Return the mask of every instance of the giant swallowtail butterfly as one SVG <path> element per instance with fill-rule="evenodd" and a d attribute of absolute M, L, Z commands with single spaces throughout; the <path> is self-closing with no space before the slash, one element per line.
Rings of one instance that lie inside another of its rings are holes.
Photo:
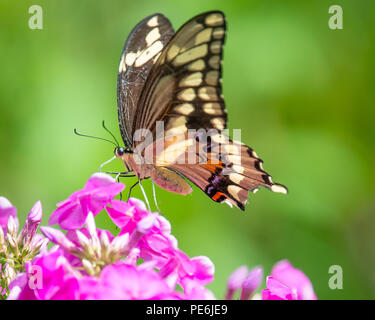
<path fill-rule="evenodd" d="M 287 193 L 286 187 L 272 182 L 270 175 L 263 170 L 262 161 L 251 148 L 241 143 L 234 143 L 221 132 L 226 128 L 227 116 L 221 86 L 223 47 L 226 30 L 225 15 L 219 11 L 211 11 L 199 15 L 188 21 L 175 33 L 168 19 L 161 14 L 154 14 L 139 22 L 129 35 L 122 52 L 119 68 L 117 93 L 118 115 L 120 129 L 125 148 L 116 147 L 115 155 L 122 160 L 130 173 L 138 177 L 139 181 L 150 178 L 159 186 L 169 191 L 184 195 L 191 193 L 192 189 L 186 179 L 194 183 L 214 201 L 232 204 L 243 210 L 250 191 L 256 192 L 261 185 L 275 192 Z M 135 136 L 139 130 L 152 133 L 153 139 L 147 143 L 145 139 L 138 142 Z M 156 134 L 158 121 L 162 121 L 166 135 L 160 139 Z M 185 160 L 189 158 L 197 161 L 175 161 L 182 156 Z M 152 159 L 145 160 L 145 155 L 149 150 Z M 163 142 L 162 149 L 158 151 L 157 141 Z M 207 153 L 203 162 L 200 154 L 202 150 Z M 213 130 L 213 135 L 206 134 L 202 131 Z"/>

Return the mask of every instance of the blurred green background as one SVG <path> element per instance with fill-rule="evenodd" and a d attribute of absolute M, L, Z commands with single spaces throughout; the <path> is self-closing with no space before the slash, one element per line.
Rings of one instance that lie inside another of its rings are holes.
<path fill-rule="evenodd" d="M 177 237 L 180 247 L 191 256 L 206 255 L 216 264 L 215 281 L 209 286 L 218 298 L 223 297 L 227 278 L 234 269 L 243 264 L 264 266 L 266 275 L 277 261 L 286 258 L 309 276 L 320 299 L 359 299 L 375 297 L 375 253 L 373 248 L 375 231 L 375 186 L 374 182 L 375 94 L 375 7 L 372 1 L 248 1 L 151 1 L 147 0 L 127 1 L 61 1 L 53 0 L 25 1 L 1 0 L 0 5 L 0 149 L 0 194 L 8 198 L 17 207 L 22 221 L 35 201 L 42 200 L 45 224 L 58 202 L 84 185 L 89 176 L 113 155 L 113 147 L 107 143 L 78 137 L 73 134 L 73 127 L 92 135 L 107 136 L 101 126 L 102 119 L 119 138 L 116 104 L 116 81 L 120 53 L 127 35 L 138 21 L 155 12 L 161 12 L 169 18 L 176 29 L 196 14 L 213 9 L 223 10 L 227 16 L 228 30 L 224 56 L 223 86 L 229 117 L 229 129 L 241 128 L 243 141 L 255 149 L 276 181 L 289 186 L 289 195 L 276 194 L 263 189 L 255 195 L 251 194 L 245 212 L 215 203 L 196 187 L 192 196 L 183 197 L 158 189 L 159 206 L 172 224 L 172 233 Z M 28 25 L 28 8 L 35 3 L 43 7 L 44 30 L 29 30 Z M 340 4 L 344 12 L 344 30 L 330 30 L 328 9 L 331 4 Z M 343 290 L 331 290 L 328 286 L 330 265 L 340 265 L 343 269 Z M 116 231 L 104 213 L 98 216 L 100 226 Z M 116 159 L 107 169 L 122 170 L 122 163 Z M 141 191 L 137 188 L 133 195 L 142 199 Z M 150 195 L 150 183 L 144 183 Z M 122 181 L 129 186 L 134 180 Z"/>

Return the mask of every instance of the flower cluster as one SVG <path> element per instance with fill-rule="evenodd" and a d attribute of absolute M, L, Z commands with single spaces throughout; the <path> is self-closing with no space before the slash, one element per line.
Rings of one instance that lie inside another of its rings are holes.
<path fill-rule="evenodd" d="M 25 264 L 30 261 L 45 247 L 49 241 L 35 232 L 42 218 L 42 207 L 39 201 L 35 204 L 29 213 L 22 231 L 18 235 L 19 223 L 16 209 L 5 197 L 0 197 L 0 298 L 9 294 L 9 284 L 16 276 L 18 272 L 23 272 L 25 269 Z"/>
<path fill-rule="evenodd" d="M 294 268 L 288 260 L 282 260 L 275 265 L 272 270 L 271 275 L 266 278 L 266 285 L 267 289 L 263 289 L 260 294 L 254 294 L 255 290 L 259 287 L 263 280 L 263 269 L 260 267 L 256 267 L 249 271 L 246 266 L 242 266 L 233 272 L 228 281 L 227 288 L 226 299 L 232 299 L 235 292 L 241 289 L 240 299 L 245 300 L 252 298 L 254 299 L 269 300 L 316 300 L 317 298 L 314 292 L 312 284 L 305 274 L 300 270 Z"/>
<path fill-rule="evenodd" d="M 214 295 L 205 286 L 213 281 L 215 267 L 211 260 L 205 256 L 190 257 L 179 248 L 176 238 L 171 234 L 171 224 L 160 214 L 148 211 L 142 201 L 132 198 L 126 202 L 114 199 L 124 188 L 124 184 L 116 182 L 112 177 L 102 173 L 95 173 L 88 181 L 83 189 L 72 194 L 65 200 L 57 204 L 58 208 L 51 215 L 49 225 L 59 224 L 60 229 L 44 226 L 40 227 L 41 234 L 37 234 L 36 230 L 41 219 L 42 211 L 40 201 L 33 207 L 19 236 L 17 234 L 16 209 L 4 198 L 0 198 L 0 229 L 1 285 L 4 297 L 11 299 L 197 299 L 215 299 Z M 267 288 L 261 294 L 254 294 L 263 281 L 263 270 L 260 266 L 249 271 L 245 265 L 236 270 L 229 278 L 226 299 L 233 299 L 240 289 L 240 299 L 261 298 L 265 300 L 276 299 L 316 299 L 312 286 L 308 278 L 300 270 L 294 269 L 288 261 L 281 261 L 274 268 L 266 281 Z M 95 216 L 102 211 L 106 212 L 119 230 L 117 235 L 96 227 Z M 44 247 L 49 240 L 52 245 L 49 251 Z"/>

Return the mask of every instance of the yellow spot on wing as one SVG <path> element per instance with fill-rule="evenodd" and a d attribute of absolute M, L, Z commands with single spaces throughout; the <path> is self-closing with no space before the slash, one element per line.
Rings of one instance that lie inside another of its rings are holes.
<path fill-rule="evenodd" d="M 212 53 L 216 54 L 220 53 L 222 45 L 221 46 L 221 41 L 213 41 L 210 46 L 210 49 Z"/>
<path fill-rule="evenodd" d="M 147 23 L 147 26 L 151 27 L 155 27 L 159 25 L 158 20 L 158 16 L 154 16 L 154 17 L 150 19 Z"/>
<path fill-rule="evenodd" d="M 207 44 L 203 44 L 203 45 L 198 46 L 184 52 L 176 57 L 173 63 L 176 66 L 182 65 L 192 61 L 203 57 L 206 56 L 208 48 L 207 49 Z"/>
<path fill-rule="evenodd" d="M 175 135 L 177 135 L 185 132 L 186 130 L 186 124 L 187 120 L 186 117 L 182 116 L 178 116 L 180 117 L 176 117 L 173 119 L 171 119 L 168 125 L 167 129 L 166 136 Z"/>
<path fill-rule="evenodd" d="M 119 66 L 119 72 L 124 72 L 126 71 L 126 67 L 125 63 L 124 59 L 125 61 L 125 57 L 126 56 L 122 55 Z"/>
<path fill-rule="evenodd" d="M 275 184 L 271 186 L 271 190 L 275 192 L 287 194 L 287 189 L 284 187 L 280 185 L 276 184 Z"/>
<path fill-rule="evenodd" d="M 218 13 L 214 13 L 209 15 L 205 18 L 205 21 L 206 25 L 211 26 L 218 26 L 222 25 L 224 20 L 222 15 Z"/>
<path fill-rule="evenodd" d="M 213 30 L 213 34 L 212 35 L 214 39 L 222 39 L 225 33 L 224 28 L 218 27 L 220 28 L 216 28 Z"/>
<path fill-rule="evenodd" d="M 177 96 L 178 99 L 186 101 L 190 101 L 194 100 L 196 96 L 195 91 L 194 89 L 190 88 L 186 89 L 185 89 L 179 92 Z"/>
<path fill-rule="evenodd" d="M 236 173 L 233 173 L 229 174 L 229 179 L 233 182 L 237 184 L 240 184 L 241 182 L 244 178 L 245 177 L 240 174 Z"/>
<path fill-rule="evenodd" d="M 180 104 L 174 107 L 173 110 L 174 111 L 181 114 L 186 115 L 188 115 L 194 111 L 195 109 L 193 105 L 189 103 L 183 103 L 185 104 Z"/>
<path fill-rule="evenodd" d="M 196 61 L 195 61 L 188 65 L 188 70 L 191 71 L 200 71 L 204 69 L 205 68 L 205 64 L 204 60 L 200 59 Z"/>
<path fill-rule="evenodd" d="M 160 37 L 159 28 L 154 28 L 147 34 L 146 38 L 146 42 L 148 46 L 149 46 L 157 40 L 161 38 Z"/>
<path fill-rule="evenodd" d="M 213 70 L 206 73 L 205 80 L 207 84 L 212 85 L 217 85 L 218 81 L 219 73 L 220 72 L 216 71 Z"/>
<path fill-rule="evenodd" d="M 219 66 L 220 61 L 220 57 L 217 55 L 212 56 L 209 60 L 209 62 L 208 62 L 210 67 L 214 69 L 219 69 L 220 65 Z"/>
<path fill-rule="evenodd" d="M 182 79 L 181 80 L 179 84 L 181 87 L 192 86 L 199 86 L 202 82 L 202 78 L 203 74 L 200 72 L 196 72 L 187 76 Z"/>
<path fill-rule="evenodd" d="M 125 63 L 129 66 L 133 65 L 135 60 L 137 56 L 137 54 L 133 52 L 129 52 L 125 57 Z"/>
<path fill-rule="evenodd" d="M 210 100 L 217 101 L 218 99 L 216 92 L 216 89 L 213 87 L 203 87 L 199 89 L 198 94 L 201 99 L 206 100 Z"/>
<path fill-rule="evenodd" d="M 159 53 L 163 48 L 163 45 L 161 41 L 156 41 L 148 48 L 137 58 L 135 62 L 135 66 L 137 67 L 141 66 L 146 63 Z"/>
<path fill-rule="evenodd" d="M 196 35 L 195 40 L 195 45 L 197 45 L 210 41 L 211 38 L 212 28 L 208 28 L 201 31 Z"/>
<path fill-rule="evenodd" d="M 173 44 L 169 50 L 167 54 L 168 60 L 169 61 L 170 61 L 174 58 L 176 57 L 180 50 L 179 46 L 175 44 Z"/>
<path fill-rule="evenodd" d="M 205 103 L 203 106 L 203 111 L 208 114 L 213 115 L 221 115 L 222 113 L 222 112 L 220 104 L 216 103 Z"/>
<path fill-rule="evenodd" d="M 211 122 L 213 126 L 219 130 L 223 130 L 224 128 L 224 119 L 219 117 L 215 118 L 214 118 L 209 122 Z"/>
<path fill-rule="evenodd" d="M 238 186 L 234 185 L 229 185 L 228 187 L 228 191 L 234 198 L 240 202 L 241 202 L 239 194 L 243 189 Z"/>

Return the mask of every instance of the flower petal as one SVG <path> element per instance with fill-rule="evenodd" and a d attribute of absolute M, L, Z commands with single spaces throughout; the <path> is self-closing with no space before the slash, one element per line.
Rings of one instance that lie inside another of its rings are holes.
<path fill-rule="evenodd" d="M 263 269 L 260 267 L 256 267 L 251 270 L 249 274 L 242 284 L 242 290 L 240 299 L 243 300 L 248 300 L 252 294 L 260 285 L 263 279 Z"/>
<path fill-rule="evenodd" d="M 0 197 L 0 226 L 3 230 L 5 234 L 6 232 L 7 226 L 9 217 L 11 216 L 15 219 L 16 219 L 17 213 L 17 209 L 13 206 L 9 200 L 4 197 Z"/>
<path fill-rule="evenodd" d="M 294 268 L 288 260 L 282 260 L 273 267 L 271 275 L 280 282 L 289 287 L 293 291 L 297 293 L 297 298 L 300 300 L 316 300 L 317 298 L 314 292 L 313 287 L 309 279 L 301 270 Z"/>

